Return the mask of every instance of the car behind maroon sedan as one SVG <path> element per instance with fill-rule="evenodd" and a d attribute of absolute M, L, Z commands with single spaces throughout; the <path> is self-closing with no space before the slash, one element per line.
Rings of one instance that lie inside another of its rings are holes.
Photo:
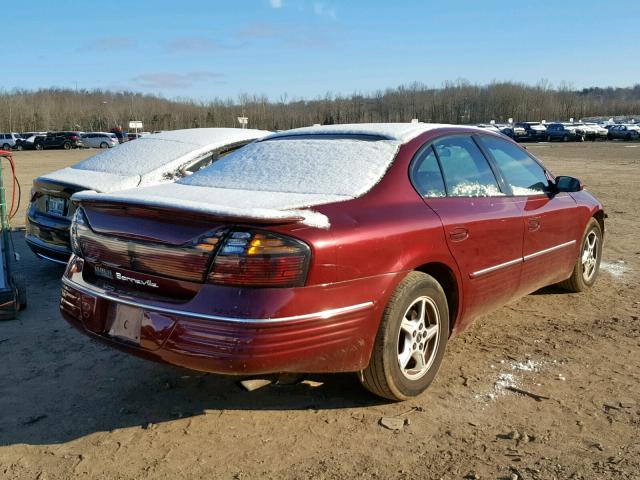
<path fill-rule="evenodd" d="M 358 372 L 363 385 L 377 395 L 398 401 L 421 394 L 431 383 L 441 363 L 449 336 L 466 328 L 477 317 L 544 286 L 558 283 L 572 292 L 592 286 L 599 270 L 605 217 L 602 206 L 574 177 L 554 177 L 543 164 L 508 138 L 479 128 L 421 124 L 365 124 L 305 128 L 278 133 L 262 139 L 175 183 L 110 194 L 80 193 L 73 198 L 78 204 L 71 235 L 74 253 L 64 275 L 60 307 L 64 317 L 83 333 L 138 356 L 204 371 L 229 374 L 257 374 L 283 372 Z"/>

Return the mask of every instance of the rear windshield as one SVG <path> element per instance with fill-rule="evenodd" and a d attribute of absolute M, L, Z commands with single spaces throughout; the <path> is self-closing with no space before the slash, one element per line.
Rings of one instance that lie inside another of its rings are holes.
<path fill-rule="evenodd" d="M 151 138 L 146 138 L 139 141 L 123 144 L 113 149 L 106 150 L 73 166 L 72 168 L 125 175 L 140 175 L 150 172 L 167 164 L 201 147 L 192 144 Z"/>
<path fill-rule="evenodd" d="M 355 197 L 363 194 L 373 187 L 382 177 L 395 157 L 399 145 L 398 141 L 341 137 L 332 136 L 324 138 L 320 135 L 306 135 L 300 138 L 290 137 L 267 140 L 251 144 L 230 154 L 206 168 L 188 177 L 181 179 L 178 183 L 200 186 L 278 192 L 329 194 Z"/>

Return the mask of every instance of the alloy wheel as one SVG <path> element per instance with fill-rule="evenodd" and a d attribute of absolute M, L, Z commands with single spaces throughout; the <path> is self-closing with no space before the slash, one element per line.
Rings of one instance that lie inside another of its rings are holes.
<path fill-rule="evenodd" d="M 597 233 L 591 230 L 585 239 L 582 252 L 581 261 L 583 269 L 583 279 L 587 282 L 591 281 L 596 272 L 598 264 L 598 257 L 599 253 L 598 238 Z"/>
<path fill-rule="evenodd" d="M 424 376 L 429 370 L 435 358 L 438 349 L 440 322 L 440 317 L 436 303 L 430 298 L 426 296 L 420 296 L 407 309 L 402 319 L 398 339 L 397 357 L 401 372 L 408 380 L 417 380 Z"/>

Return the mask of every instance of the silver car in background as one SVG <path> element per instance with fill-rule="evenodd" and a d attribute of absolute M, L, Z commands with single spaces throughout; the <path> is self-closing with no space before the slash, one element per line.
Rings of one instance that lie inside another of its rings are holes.
<path fill-rule="evenodd" d="M 112 133 L 100 132 L 88 132 L 82 135 L 82 140 L 83 144 L 87 147 L 98 148 L 111 148 L 119 144 L 117 137 Z"/>

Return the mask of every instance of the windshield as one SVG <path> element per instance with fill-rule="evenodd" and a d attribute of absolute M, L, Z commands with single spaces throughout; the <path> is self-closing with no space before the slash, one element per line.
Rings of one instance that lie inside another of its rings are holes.
<path fill-rule="evenodd" d="M 342 195 L 354 197 L 363 194 L 374 186 L 382 177 L 393 160 L 399 146 L 399 142 L 387 140 L 368 140 L 349 138 L 324 138 L 320 135 L 309 135 L 302 138 L 292 137 L 268 140 L 251 144 L 230 154 L 206 168 L 188 177 L 178 180 L 181 184 L 234 189 L 297 193 L 308 193 Z"/>

